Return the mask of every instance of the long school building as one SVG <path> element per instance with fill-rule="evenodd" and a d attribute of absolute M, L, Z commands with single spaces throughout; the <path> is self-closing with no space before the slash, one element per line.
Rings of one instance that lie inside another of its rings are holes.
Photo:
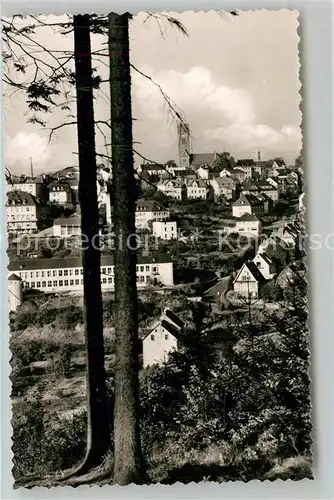
<path fill-rule="evenodd" d="M 22 279 L 24 290 L 36 290 L 46 293 L 77 293 L 79 294 L 83 292 L 83 271 L 81 258 L 64 258 L 62 259 L 31 259 L 12 261 L 8 267 L 9 275 L 14 273 Z M 173 264 L 164 255 L 160 255 L 148 256 L 138 255 L 137 264 L 137 286 L 141 288 L 143 287 L 159 285 L 166 286 L 173 286 Z M 101 255 L 101 281 L 102 291 L 114 291 L 114 256 L 109 254 L 107 255 Z"/>

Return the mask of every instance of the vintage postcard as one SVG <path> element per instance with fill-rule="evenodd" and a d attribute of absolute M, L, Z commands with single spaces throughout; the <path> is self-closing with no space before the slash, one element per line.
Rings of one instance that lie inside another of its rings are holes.
<path fill-rule="evenodd" d="M 74 15 L 15 16 L 3 19 L 3 78 L 5 121 L 5 207 L 8 247 L 8 303 L 11 368 L 13 487 L 89 485 L 167 484 L 212 481 L 216 482 L 313 478 L 311 443 L 309 340 L 305 243 L 303 158 L 300 102 L 298 12 L 294 10 L 251 11 Z"/>

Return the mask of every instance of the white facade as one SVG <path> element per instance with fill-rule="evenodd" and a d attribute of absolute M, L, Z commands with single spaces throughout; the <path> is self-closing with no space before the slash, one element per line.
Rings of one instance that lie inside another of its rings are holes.
<path fill-rule="evenodd" d="M 216 196 L 224 196 L 228 199 L 232 199 L 234 195 L 234 192 L 235 186 L 233 182 L 230 182 L 230 179 L 226 180 L 226 176 L 225 178 L 219 178 L 214 178 L 209 181 L 213 189 Z"/>
<path fill-rule="evenodd" d="M 229 170 L 225 169 L 224 169 L 220 171 L 219 176 L 223 178 L 224 177 L 229 177 L 231 176 L 231 172 Z"/>
<path fill-rule="evenodd" d="M 169 240 L 176 239 L 177 237 L 177 222 L 173 221 L 153 221 L 152 226 L 153 237 L 154 236 L 160 238 L 164 240 Z"/>
<path fill-rule="evenodd" d="M 23 301 L 23 283 L 20 277 L 12 273 L 8 280 L 8 306 L 9 312 L 15 312 L 21 305 Z"/>
<path fill-rule="evenodd" d="M 54 221 L 53 228 L 53 236 L 64 238 L 75 236 L 81 236 L 81 222 L 80 217 L 70 217 L 66 219 L 58 219 Z"/>
<path fill-rule="evenodd" d="M 236 231 L 246 236 L 255 236 L 255 237 L 259 236 L 259 235 L 261 231 L 261 223 L 258 219 L 252 218 L 252 220 L 245 215 L 245 219 L 244 220 L 242 216 L 241 219 L 236 221 Z"/>
<path fill-rule="evenodd" d="M 6 214 L 6 225 L 8 234 L 21 234 L 26 233 L 28 234 L 36 232 L 38 228 L 38 207 L 36 203 L 29 194 L 21 192 L 7 193 Z"/>
<path fill-rule="evenodd" d="M 207 197 L 208 186 L 205 184 L 203 180 L 201 181 L 194 180 L 186 182 L 187 192 L 187 198 L 190 199 L 206 199 Z"/>
<path fill-rule="evenodd" d="M 10 274 L 15 273 L 23 282 L 24 289 L 34 289 L 46 293 L 77 293 L 81 294 L 83 291 L 83 270 L 81 264 L 81 259 L 68 259 L 36 259 L 28 263 L 26 267 L 24 263 L 14 262 L 10 264 Z M 137 286 L 141 288 L 154 285 L 160 283 L 164 286 L 173 286 L 173 266 L 172 262 L 146 262 L 137 264 Z M 101 271 L 101 279 L 102 291 L 114 291 L 114 265 L 110 264 L 104 264 L 102 260 Z M 45 267 L 48 263 L 50 267 Z M 44 262 L 47 260 L 51 262 Z"/>
<path fill-rule="evenodd" d="M 37 198 L 40 196 L 40 192 L 41 184 L 37 182 L 17 182 L 11 183 L 7 181 L 6 186 L 6 192 L 17 191 L 25 192 L 28 193 Z"/>
<path fill-rule="evenodd" d="M 161 210 L 159 206 L 154 203 L 147 203 L 146 207 L 144 202 L 138 205 L 135 214 L 135 225 L 137 229 L 146 229 L 150 228 L 149 223 L 155 221 L 164 221 L 168 220 L 170 216 L 170 212 L 165 210 Z"/>
<path fill-rule="evenodd" d="M 55 203 L 61 205 L 66 205 L 72 203 L 72 194 L 71 189 L 68 185 L 60 183 L 55 183 L 54 185 L 50 187 L 49 198 L 50 202 Z"/>
<path fill-rule="evenodd" d="M 146 367 L 154 364 L 161 363 L 167 361 L 169 353 L 174 350 L 177 350 L 177 340 L 175 336 L 166 328 L 162 325 L 162 321 L 160 320 L 156 322 L 151 331 L 143 340 L 143 366 Z"/>
<path fill-rule="evenodd" d="M 206 181 L 209 177 L 209 168 L 204 166 L 201 166 L 197 171 L 197 173 L 198 177 L 202 179 L 206 179 Z"/>
<path fill-rule="evenodd" d="M 249 270 L 245 263 L 238 274 L 235 280 L 233 285 L 235 294 L 239 295 L 248 299 L 253 298 L 255 299 L 258 298 L 258 283 L 256 279 Z"/>
<path fill-rule="evenodd" d="M 241 197 L 243 199 L 236 200 L 238 201 L 234 203 L 232 207 L 232 213 L 233 217 L 235 217 L 239 218 L 246 214 L 251 214 L 252 210 L 251 205 L 245 197 L 245 199 Z"/>
<path fill-rule="evenodd" d="M 182 198 L 182 185 L 180 182 L 169 180 L 167 180 L 157 184 L 157 189 L 163 193 L 167 196 L 174 199 L 181 200 Z"/>
<path fill-rule="evenodd" d="M 275 275 L 273 263 L 271 259 L 266 255 L 261 253 L 258 253 L 253 260 L 254 263 L 257 267 L 265 279 L 269 280 L 273 278 Z"/>

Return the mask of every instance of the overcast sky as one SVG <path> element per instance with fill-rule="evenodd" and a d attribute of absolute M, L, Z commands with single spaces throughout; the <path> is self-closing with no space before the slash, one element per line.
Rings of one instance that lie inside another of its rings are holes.
<path fill-rule="evenodd" d="M 174 14 L 189 31 L 187 38 L 172 28 L 165 29 L 163 37 L 155 20 L 144 22 L 146 15 L 142 14 L 132 19 L 130 34 L 131 62 L 160 85 L 178 107 L 184 112 L 194 137 L 193 152 L 229 151 L 236 158 L 256 158 L 259 149 L 263 160 L 282 155 L 291 164 L 301 149 L 298 40 L 298 12 L 289 10 L 240 12 L 239 17 L 223 16 L 213 12 Z M 76 163 L 76 126 L 59 130 L 48 146 L 49 130 L 41 130 L 40 126 L 26 123 L 26 111 L 25 96 L 17 92 L 13 97 L 5 88 L 5 162 L 15 172 L 29 172 L 31 156 L 36 172 L 53 170 Z M 147 79 L 134 72 L 132 82 L 134 128 L 134 140 L 141 142 L 134 147 L 149 159 L 159 162 L 177 158 L 177 144 L 176 127 L 157 88 Z M 73 38 L 58 35 L 47 28 L 39 31 L 37 41 L 49 48 L 73 49 Z M 101 93 L 96 105 L 96 118 L 107 119 L 109 114 L 107 98 Z M 50 127 L 67 119 L 59 109 L 48 118 Z M 102 153 L 103 137 L 97 132 L 97 146 Z M 94 37 L 93 47 L 100 47 L 101 37 Z M 48 16 L 49 22 L 56 22 L 59 18 Z M 108 70 L 101 65 L 105 77 Z"/>

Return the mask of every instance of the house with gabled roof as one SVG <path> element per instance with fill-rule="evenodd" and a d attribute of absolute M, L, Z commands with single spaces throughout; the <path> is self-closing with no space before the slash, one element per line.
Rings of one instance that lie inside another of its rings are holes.
<path fill-rule="evenodd" d="M 235 278 L 233 282 L 233 288 L 235 293 L 240 296 L 249 299 L 258 299 L 260 295 L 261 288 L 267 281 L 262 274 L 254 262 L 246 262 L 237 273 Z"/>
<path fill-rule="evenodd" d="M 183 321 L 169 309 L 166 308 L 159 319 L 151 323 L 146 330 L 146 331 L 142 340 L 143 346 L 143 364 L 144 368 L 151 365 L 166 362 L 170 353 L 174 351 L 178 350 L 180 342 L 182 342 L 184 325 Z"/>
<path fill-rule="evenodd" d="M 207 197 L 208 190 L 208 186 L 206 182 L 202 179 L 190 180 L 192 179 L 187 179 L 185 180 L 185 184 L 187 191 L 187 198 L 190 199 L 206 199 Z"/>
<path fill-rule="evenodd" d="M 264 209 L 263 202 L 255 196 L 251 194 L 243 194 L 232 204 L 232 215 L 238 218 L 245 214 L 249 214 L 260 215 L 264 213 Z"/>
<path fill-rule="evenodd" d="M 298 271 L 293 264 L 289 264 L 291 265 L 286 266 L 279 274 L 276 279 L 276 283 L 280 288 L 284 289 L 292 285 L 299 278 Z"/>
<path fill-rule="evenodd" d="M 236 220 L 236 232 L 245 236 L 259 237 L 262 225 L 260 220 L 256 216 L 252 214 L 248 213 L 244 214 Z"/>
<path fill-rule="evenodd" d="M 264 252 L 258 252 L 254 258 L 253 261 L 265 279 L 270 280 L 275 276 L 275 265 L 272 259 Z"/>

